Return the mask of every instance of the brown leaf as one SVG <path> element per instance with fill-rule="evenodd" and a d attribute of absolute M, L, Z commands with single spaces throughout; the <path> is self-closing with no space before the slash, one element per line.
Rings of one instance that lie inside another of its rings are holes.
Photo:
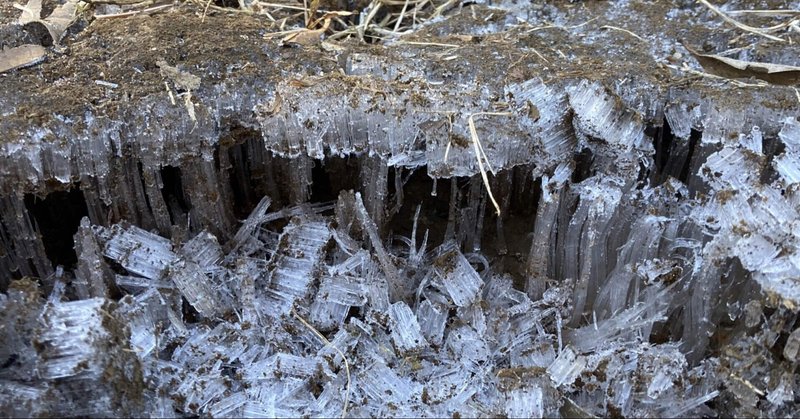
<path fill-rule="evenodd" d="M 8 49 L 0 50 L 0 73 L 28 66 L 34 65 L 44 60 L 46 53 L 46 49 L 42 46 L 31 44 L 26 44 L 18 47 Z"/>
<path fill-rule="evenodd" d="M 64 35 L 67 29 L 75 22 L 78 0 L 67 0 L 64 4 L 58 7 L 46 18 L 42 22 L 47 28 L 53 40 L 53 44 L 58 44 Z"/>
<path fill-rule="evenodd" d="M 712 54 L 701 54 L 688 46 L 684 45 L 689 52 L 697 59 L 706 72 L 720 76 L 730 78 L 745 78 L 754 77 L 774 84 L 785 85 L 792 85 L 800 82 L 800 67 L 787 65 L 761 62 L 755 62 L 739 60 Z"/>
<path fill-rule="evenodd" d="M 320 0 L 311 0 L 311 2 L 307 16 L 307 18 L 306 27 L 310 29 L 312 28 L 312 22 L 316 21 L 316 17 L 317 11 L 319 7 Z"/>
<path fill-rule="evenodd" d="M 332 19 L 328 18 L 323 20 L 323 26 L 319 29 L 314 30 L 306 29 L 302 29 L 291 33 L 281 39 L 281 44 L 291 43 L 303 45 L 312 45 L 322 43 L 322 37 L 329 27 Z"/>
<path fill-rule="evenodd" d="M 18 22 L 21 26 L 31 22 L 39 21 L 41 17 L 42 4 L 42 0 L 29 0 L 27 4 L 23 7 L 15 4 L 14 6 L 23 11 L 19 18 Z"/>
<path fill-rule="evenodd" d="M 161 75 L 169 79 L 178 87 L 188 91 L 192 91 L 198 88 L 201 82 L 201 78 L 184 71 L 182 71 L 175 67 L 171 66 L 164 60 L 159 60 L 155 63 L 160 69 Z"/>

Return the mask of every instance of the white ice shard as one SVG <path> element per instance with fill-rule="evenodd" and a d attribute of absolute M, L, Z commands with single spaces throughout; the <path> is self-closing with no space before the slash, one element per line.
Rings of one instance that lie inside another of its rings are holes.
<path fill-rule="evenodd" d="M 279 304 L 273 314 L 287 314 L 295 300 L 305 298 L 314 277 L 319 275 L 319 270 L 324 250 L 331 237 L 331 232 L 327 222 L 302 218 L 294 218 L 282 233 L 279 242 L 279 246 L 271 263 L 271 267 L 268 277 L 269 287 L 268 292 Z"/>
<path fill-rule="evenodd" d="M 80 376 L 80 377 L 99 378 L 103 373 L 107 365 L 102 361 L 105 357 L 105 346 L 112 338 L 112 333 L 105 327 L 107 312 L 106 308 L 107 300 L 100 298 L 53 304 L 45 310 L 43 326 L 39 347 L 39 354 L 41 361 L 41 373 L 43 377 L 51 379 Z"/>
<path fill-rule="evenodd" d="M 543 401 L 543 393 L 541 388 L 537 387 L 533 387 L 529 388 L 525 387 L 516 389 L 509 392 L 505 408 L 506 415 L 510 418 L 535 418 L 544 416 Z"/>
<path fill-rule="evenodd" d="M 96 227 L 99 236 L 105 240 L 103 251 L 104 255 L 118 263 L 127 270 L 131 272 L 149 279 L 156 280 L 161 279 L 166 273 L 171 264 L 177 259 L 177 255 L 172 251 L 172 244 L 169 240 L 135 226 L 123 227 L 119 225 L 115 225 L 108 230 L 101 227 Z"/>
<path fill-rule="evenodd" d="M 399 353 L 404 353 L 418 351 L 428 346 L 428 343 L 422 333 L 416 317 L 406 303 L 402 302 L 395 302 L 389 309 L 389 316 L 391 320 L 391 333 L 392 339 Z"/>
<path fill-rule="evenodd" d="M 449 242 L 442 245 L 438 250 L 438 255 L 433 262 L 433 267 L 439 284 L 441 284 L 442 290 L 448 294 L 456 306 L 463 307 L 473 303 L 478 296 L 483 285 L 483 282 L 479 275 L 464 256 L 458 249 L 454 242 Z"/>
<path fill-rule="evenodd" d="M 576 354 L 574 350 L 568 346 L 561 353 L 555 361 L 546 369 L 555 386 L 571 385 L 583 371 L 586 366 L 586 359 L 583 355 Z"/>
<path fill-rule="evenodd" d="M 220 315 L 231 309 L 231 298 L 225 286 L 213 280 L 199 264 L 187 259 L 180 259 L 173 262 L 170 268 L 171 277 L 176 287 L 186 299 L 202 316 L 211 318 Z"/>

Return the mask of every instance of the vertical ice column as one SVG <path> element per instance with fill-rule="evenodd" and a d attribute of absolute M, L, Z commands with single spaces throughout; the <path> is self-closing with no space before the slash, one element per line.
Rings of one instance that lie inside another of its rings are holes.
<path fill-rule="evenodd" d="M 542 176 L 542 194 L 538 206 L 533 238 L 526 268 L 526 282 L 525 291 L 531 299 L 538 299 L 545 290 L 550 265 L 554 263 L 552 250 L 555 246 L 554 234 L 557 222 L 557 217 L 564 185 L 569 179 L 573 170 L 570 164 L 561 164 L 554 171 L 552 178 L 546 175 Z"/>
<path fill-rule="evenodd" d="M 384 219 L 386 214 L 386 209 L 388 173 L 387 161 L 380 157 L 364 156 L 361 161 L 361 180 L 363 191 L 364 203 L 368 213 L 376 225 L 379 232 L 383 230 Z"/>
<path fill-rule="evenodd" d="M 111 284 L 113 280 L 113 273 L 109 267 L 103 259 L 100 247 L 95 235 L 90 226 L 89 218 L 84 217 L 81 221 L 79 229 L 75 236 L 75 248 L 78 258 L 78 264 L 75 274 L 76 278 L 73 282 L 77 289 L 79 296 L 84 299 L 93 297 L 104 298 L 107 296 L 108 284 Z"/>

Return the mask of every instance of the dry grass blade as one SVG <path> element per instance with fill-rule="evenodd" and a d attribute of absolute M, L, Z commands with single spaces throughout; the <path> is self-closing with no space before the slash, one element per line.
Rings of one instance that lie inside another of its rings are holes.
<path fill-rule="evenodd" d="M 360 40 L 363 41 L 366 30 L 371 21 L 382 7 L 382 3 L 378 0 L 374 0 L 365 10 L 369 10 L 369 11 L 361 24 L 358 25 L 357 30 Z"/>
<path fill-rule="evenodd" d="M 715 6 L 706 0 L 697 0 L 702 4 L 709 8 L 713 12 L 721 17 L 725 21 L 730 24 L 735 26 L 738 28 L 748 32 L 762 36 L 769 39 L 778 41 L 785 42 L 785 39 L 771 35 L 758 28 L 753 27 L 742 23 L 730 17 Z"/>
<path fill-rule="evenodd" d="M 501 214 L 501 210 L 499 205 L 493 195 L 488 180 L 488 176 L 484 167 L 483 160 L 485 159 L 488 166 L 489 163 L 488 158 L 483 150 L 475 125 L 474 117 L 479 116 L 508 116 L 512 114 L 505 112 L 501 113 L 495 112 L 483 112 L 473 114 L 468 117 L 468 124 L 476 158 L 481 175 L 489 197 L 499 217 Z"/>
<path fill-rule="evenodd" d="M 409 4 L 409 0 L 405 0 L 403 7 L 398 18 L 397 19 L 393 29 L 393 32 L 398 32 L 398 31 L 403 20 Z"/>
<path fill-rule="evenodd" d="M 351 382 L 351 376 L 349 363 L 344 353 L 334 345 L 323 335 L 315 328 L 293 310 L 292 311 L 293 316 L 307 328 L 328 347 L 333 348 L 343 360 L 345 368 L 347 382 L 346 387 L 342 413 L 342 418 L 346 417 L 349 401 Z"/>
<path fill-rule="evenodd" d="M 602 29 L 609 29 L 623 32 L 628 34 L 644 42 L 646 40 L 633 32 L 626 29 L 614 26 L 609 25 L 605 25 L 600 27 Z"/>

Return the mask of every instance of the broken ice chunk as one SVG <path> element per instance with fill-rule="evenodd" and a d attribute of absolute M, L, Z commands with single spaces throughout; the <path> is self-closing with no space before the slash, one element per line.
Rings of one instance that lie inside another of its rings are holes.
<path fill-rule="evenodd" d="M 206 231 L 203 231 L 185 243 L 180 251 L 183 256 L 196 263 L 202 267 L 207 268 L 214 265 L 223 258 L 223 251 L 215 236 Z"/>
<path fill-rule="evenodd" d="M 216 418 L 241 416 L 240 412 L 241 407 L 248 401 L 247 395 L 243 392 L 238 392 L 224 397 L 220 400 L 211 404 L 208 410 L 211 417 Z"/>
<path fill-rule="evenodd" d="M 235 249 L 246 245 L 253 237 L 254 233 L 263 222 L 263 219 L 271 203 L 271 199 L 267 196 L 264 196 L 241 226 L 234 237 L 231 242 L 233 248 Z"/>
<path fill-rule="evenodd" d="M 800 121 L 794 117 L 787 117 L 782 128 L 778 135 L 781 140 L 785 145 L 788 152 L 796 153 L 800 153 Z"/>
<path fill-rule="evenodd" d="M 324 277 L 321 281 L 320 288 L 310 310 L 310 319 L 320 330 L 330 330 L 343 323 L 350 307 L 360 307 L 366 303 L 369 290 L 360 278 L 345 275 L 336 277 Z"/>
<path fill-rule="evenodd" d="M 181 364 L 192 370 L 204 365 L 213 366 L 218 361 L 232 362 L 244 354 L 247 348 L 246 337 L 242 335 L 240 330 L 228 323 L 222 322 L 213 329 L 202 327 L 193 329 L 194 334 L 172 353 L 172 360 L 176 363 Z"/>
<path fill-rule="evenodd" d="M 292 219 L 281 235 L 278 248 L 273 260 L 273 268 L 269 274 L 271 294 L 280 302 L 279 314 L 287 314 L 296 299 L 305 297 L 311 282 L 322 258 L 325 248 L 331 237 L 331 233 L 327 222 L 296 217 Z"/>
<path fill-rule="evenodd" d="M 319 360 L 316 358 L 308 358 L 285 353 L 278 353 L 249 367 L 245 373 L 245 377 L 249 380 L 259 380 L 279 378 L 287 376 L 303 378 L 313 375 L 319 367 Z"/>
<path fill-rule="evenodd" d="M 218 368 L 212 368 L 209 372 L 201 374 L 197 373 L 192 373 L 186 374 L 184 380 L 175 391 L 177 400 L 183 401 L 181 408 L 185 411 L 197 414 L 205 411 L 212 400 L 216 397 L 223 395 L 228 388 L 226 385 L 227 381 L 224 376 L 222 377 Z"/>
<path fill-rule="evenodd" d="M 363 306 L 367 300 L 368 289 L 360 278 L 352 276 L 343 276 L 336 277 L 324 277 L 321 281 L 318 296 L 328 301 L 347 306 Z"/>
<path fill-rule="evenodd" d="M 172 251 L 172 245 L 169 240 L 135 226 L 124 228 L 119 225 L 115 225 L 109 229 L 101 227 L 95 227 L 98 235 L 106 240 L 103 252 L 105 256 L 117 262 L 127 270 L 131 272 L 150 279 L 161 279 L 169 267 L 178 258 Z"/>
<path fill-rule="evenodd" d="M 466 306 L 474 302 L 480 292 L 483 282 L 478 274 L 459 250 L 455 242 L 449 241 L 441 246 L 439 250 L 439 256 L 433 261 L 433 269 L 441 282 L 443 289 L 450 297 L 457 306 L 462 307 Z"/>
<path fill-rule="evenodd" d="M 641 115 L 624 107 L 623 103 L 605 89 L 601 83 L 583 80 L 568 89 L 569 103 L 575 113 L 577 125 L 586 133 L 593 137 L 602 139 L 612 144 L 616 143 L 628 150 L 635 149 L 645 149 L 653 147 L 647 143 Z"/>
<path fill-rule="evenodd" d="M 763 156 L 759 156 L 751 152 L 738 148 L 726 147 L 721 150 L 710 155 L 700 170 L 703 179 L 716 189 L 730 188 L 736 190 L 746 191 L 758 182 L 761 171 Z"/>
<path fill-rule="evenodd" d="M 141 294 L 134 297 L 127 296 L 120 301 L 120 307 L 116 312 L 127 320 L 131 334 L 130 339 L 131 347 L 140 358 L 147 358 L 156 348 L 158 336 L 158 322 L 167 322 L 167 309 L 165 301 L 161 298 L 160 293 L 154 288 L 150 288 Z"/>
<path fill-rule="evenodd" d="M 149 288 L 168 289 L 175 289 L 175 284 L 167 280 L 155 281 L 137 276 L 129 275 L 121 275 L 117 274 L 114 279 L 116 284 L 120 287 L 133 293 L 140 292 Z"/>
<path fill-rule="evenodd" d="M 485 341 L 482 339 L 474 329 L 468 326 L 460 326 L 449 331 L 445 344 L 453 356 L 466 366 L 475 367 L 482 365 L 489 359 L 490 353 Z"/>
<path fill-rule="evenodd" d="M 377 226 L 370 216 L 365 207 L 360 193 L 355 193 L 355 206 L 356 214 L 362 228 L 367 234 L 373 247 L 379 261 L 387 278 L 389 286 L 389 293 L 391 300 L 399 300 L 405 290 L 400 282 L 400 278 L 398 274 L 397 269 L 391 260 L 380 238 Z"/>
<path fill-rule="evenodd" d="M 650 383 L 647 388 L 647 395 L 652 399 L 656 399 L 663 393 L 669 389 L 673 386 L 674 377 L 662 368 L 658 370 Z"/>
<path fill-rule="evenodd" d="M 417 386 L 412 383 L 409 379 L 400 376 L 382 362 L 378 362 L 370 368 L 365 369 L 360 378 L 362 391 L 370 398 L 377 402 L 382 404 L 393 403 L 398 406 L 407 404 L 410 400 L 413 394 L 417 392 Z"/>
<path fill-rule="evenodd" d="M 789 373 L 784 373 L 781 377 L 779 384 L 775 389 L 768 391 L 767 400 L 774 405 L 780 406 L 788 402 L 794 401 L 794 377 Z"/>
<path fill-rule="evenodd" d="M 44 323 L 37 347 L 41 361 L 41 373 L 44 378 L 49 379 L 78 376 L 96 378 L 101 376 L 106 366 L 100 359 L 106 355 L 103 346 L 106 342 L 112 339 L 111 334 L 104 325 L 104 316 L 107 312 L 104 308 L 106 301 L 103 297 L 64 303 L 58 303 L 46 309 L 44 316 Z"/>
<path fill-rule="evenodd" d="M 779 173 L 786 184 L 792 184 L 800 182 L 800 153 L 787 152 L 774 159 L 773 164 L 775 170 Z"/>
<path fill-rule="evenodd" d="M 510 362 L 512 367 L 534 368 L 546 368 L 554 362 L 556 357 L 556 352 L 551 341 L 551 336 L 546 335 L 538 337 L 532 342 L 531 349 L 525 350 L 515 350 L 510 353 Z"/>
<path fill-rule="evenodd" d="M 448 313 L 446 309 L 432 303 L 426 299 L 419 306 L 417 310 L 417 316 L 422 333 L 431 344 L 439 347 L 443 341 L 444 331 L 447 323 Z"/>
<path fill-rule="evenodd" d="M 542 389 L 538 387 L 528 388 L 519 388 L 512 391 L 507 395 L 506 410 L 507 417 L 512 418 L 536 418 L 543 417 L 543 394 Z"/>
<path fill-rule="evenodd" d="M 0 380 L 0 410 L 5 417 L 42 417 L 49 416 L 48 407 L 48 401 L 46 397 L 48 393 L 48 387 L 43 387 L 31 386 L 11 381 Z"/>
<path fill-rule="evenodd" d="M 567 334 L 567 338 L 575 348 L 585 351 L 591 350 L 610 341 L 610 339 L 619 336 L 623 338 L 642 328 L 646 330 L 655 322 L 664 320 L 670 297 L 669 288 L 657 292 L 653 287 L 643 292 L 646 301 L 639 302 L 627 309 L 607 319 L 571 331 Z"/>
<path fill-rule="evenodd" d="M 571 347 L 567 345 L 556 360 L 547 368 L 547 372 L 556 387 L 564 385 L 571 385 L 586 367 L 586 358 L 581 355 L 577 355 Z"/>
<path fill-rule="evenodd" d="M 420 350 L 429 345 L 421 333 L 420 327 L 416 317 L 406 303 L 402 302 L 395 302 L 389 309 L 392 330 L 391 335 L 396 347 L 399 352 L 403 353 Z"/>
<path fill-rule="evenodd" d="M 349 311 L 350 306 L 329 302 L 318 298 L 315 299 L 310 308 L 309 319 L 316 328 L 322 331 L 327 331 L 335 329 L 343 323 Z"/>
<path fill-rule="evenodd" d="M 800 328 L 797 328 L 790 334 L 784 347 L 783 356 L 788 360 L 792 362 L 797 362 L 800 357 Z"/>
<path fill-rule="evenodd" d="M 365 264 L 369 259 L 369 254 L 366 250 L 360 249 L 342 262 L 329 268 L 330 275 L 340 275 L 353 273 L 357 269 Z M 334 232 L 334 237 L 339 234 Z"/>
<path fill-rule="evenodd" d="M 214 284 L 199 265 L 189 260 L 180 260 L 175 262 L 170 270 L 172 280 L 181 293 L 186 299 L 202 316 L 210 318 L 222 314 L 231 308 L 231 299 L 227 293 L 223 292 L 222 287 L 218 284 Z"/>

